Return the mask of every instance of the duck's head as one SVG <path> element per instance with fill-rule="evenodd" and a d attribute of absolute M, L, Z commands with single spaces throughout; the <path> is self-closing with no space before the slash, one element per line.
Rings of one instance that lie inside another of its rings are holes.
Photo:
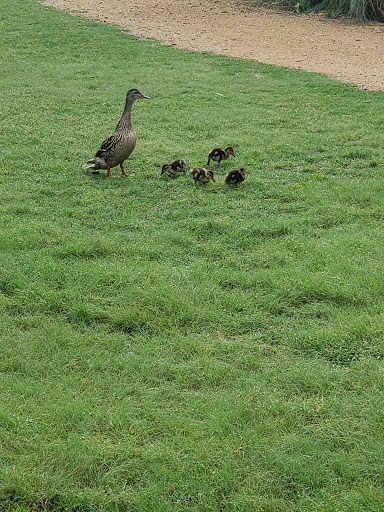
<path fill-rule="evenodd" d="M 235 156 L 233 147 L 228 147 L 225 149 L 225 153 L 228 155 L 232 155 L 234 158 Z"/>
<path fill-rule="evenodd" d="M 207 170 L 206 173 L 206 175 L 209 179 L 210 180 L 213 182 L 217 182 L 216 181 L 214 178 L 213 172 L 211 170 Z"/>
<path fill-rule="evenodd" d="M 137 99 L 149 99 L 149 97 L 142 94 L 137 90 L 139 89 L 130 89 L 127 93 L 127 100 L 133 101 Z"/>

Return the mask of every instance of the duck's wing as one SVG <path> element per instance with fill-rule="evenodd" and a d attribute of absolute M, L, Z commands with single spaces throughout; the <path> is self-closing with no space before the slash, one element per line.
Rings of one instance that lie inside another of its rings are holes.
<path fill-rule="evenodd" d="M 109 154 L 113 153 L 119 145 L 122 139 L 122 134 L 116 131 L 112 133 L 104 140 L 99 149 L 96 153 L 95 156 L 96 157 L 106 158 Z"/>

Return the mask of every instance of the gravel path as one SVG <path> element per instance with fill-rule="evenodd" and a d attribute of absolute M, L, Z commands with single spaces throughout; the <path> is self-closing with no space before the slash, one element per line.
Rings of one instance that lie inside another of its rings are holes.
<path fill-rule="evenodd" d="M 298 15 L 268 10 L 253 6 L 251 0 L 44 0 L 45 4 L 89 18 L 114 24 L 140 37 L 156 39 L 167 45 L 182 48 L 233 56 L 283 66 L 326 74 L 364 89 L 372 90 L 384 90 L 384 24 L 377 23 L 363 24 L 344 23 L 338 20 L 328 20 L 320 15 Z"/>

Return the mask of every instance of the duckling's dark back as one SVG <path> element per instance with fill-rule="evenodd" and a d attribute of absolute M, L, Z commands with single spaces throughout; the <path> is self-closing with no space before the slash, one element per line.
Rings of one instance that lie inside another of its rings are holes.
<path fill-rule="evenodd" d="M 231 154 L 234 158 L 235 156 L 233 147 L 229 146 L 224 149 L 224 150 L 220 148 L 214 148 L 209 152 L 208 156 L 208 160 L 206 165 L 210 165 L 210 160 L 213 160 L 216 161 L 219 165 L 222 160 L 226 160 Z"/>
<path fill-rule="evenodd" d="M 187 165 L 185 160 L 180 158 L 175 160 L 169 164 L 166 164 L 162 166 L 162 170 L 161 174 L 163 174 L 167 172 L 169 176 L 175 175 L 177 173 L 183 173 L 186 171 Z"/>
<path fill-rule="evenodd" d="M 232 184 L 236 185 L 244 181 L 245 179 L 245 171 L 244 167 L 239 169 L 235 169 L 228 172 L 225 178 L 225 183 L 228 184 Z"/>
<path fill-rule="evenodd" d="M 212 171 L 206 169 L 201 167 L 194 167 L 189 171 L 189 175 L 194 179 L 195 183 L 199 182 L 204 183 L 211 181 L 215 182 L 214 176 Z"/>

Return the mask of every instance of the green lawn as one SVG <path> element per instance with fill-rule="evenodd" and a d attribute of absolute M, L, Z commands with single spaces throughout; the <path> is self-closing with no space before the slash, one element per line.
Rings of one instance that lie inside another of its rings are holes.
<path fill-rule="evenodd" d="M 384 94 L 361 91 L 323 76 L 202 53 L 182 51 L 137 39 L 113 27 L 84 20 L 40 5 L 36 0 L 4 0 L 1 13 L 2 90 L 0 174 L 0 510 L 6 512 L 209 512 L 379 512 L 384 501 L 384 378 L 384 255 L 384 151 L 383 128 Z M 128 177 L 109 180 L 104 172 L 97 176 L 81 168 L 115 126 L 122 112 L 127 90 L 133 86 L 152 99 L 134 103 L 132 117 L 138 136 L 137 147 L 126 164 Z M 162 164 L 184 157 L 189 167 L 205 164 L 208 151 L 215 146 L 233 145 L 237 157 L 212 168 L 218 183 L 198 186 L 186 175 L 173 179 L 160 176 Z M 224 175 L 233 166 L 246 168 L 247 180 L 236 188 L 224 185 Z"/>

